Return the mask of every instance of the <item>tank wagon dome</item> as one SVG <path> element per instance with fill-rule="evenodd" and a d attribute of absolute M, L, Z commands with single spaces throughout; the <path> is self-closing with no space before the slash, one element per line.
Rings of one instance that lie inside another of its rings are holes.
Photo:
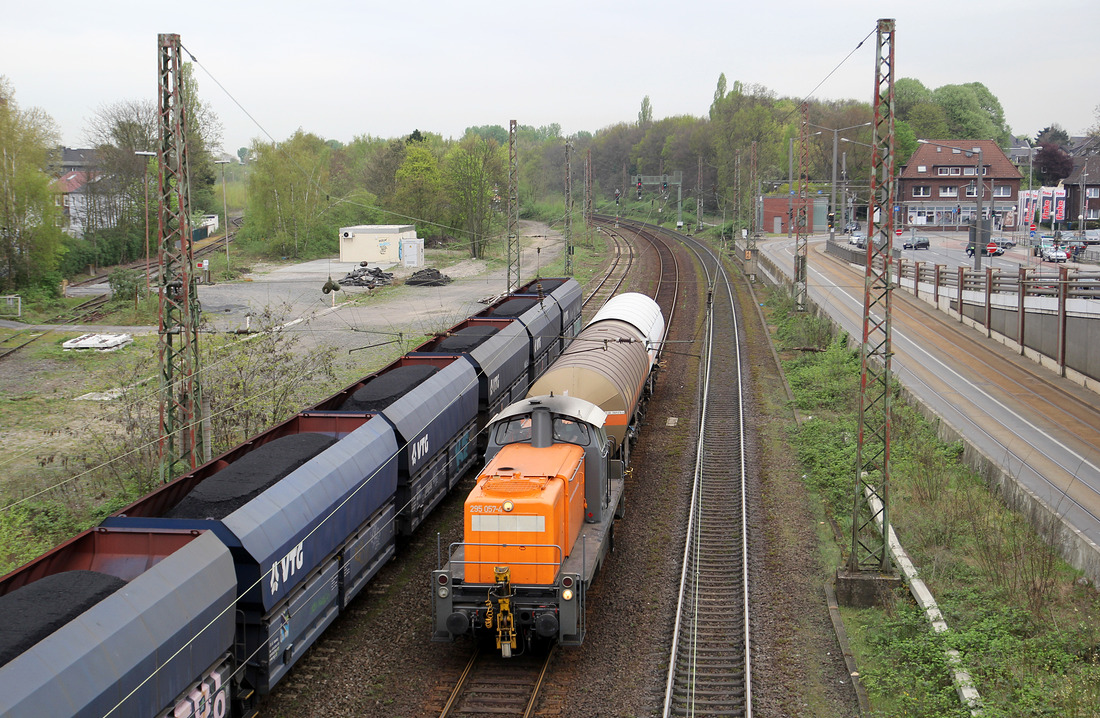
<path fill-rule="evenodd" d="M 651 297 L 638 293 L 625 293 L 614 296 L 604 304 L 591 321 L 589 327 L 605 320 L 612 319 L 625 322 L 636 328 L 640 335 L 645 338 L 651 359 L 655 359 L 664 338 L 665 322 L 659 306 Z"/>
<path fill-rule="evenodd" d="M 574 340 L 568 349 L 530 388 L 528 396 L 548 395 L 576 397 L 595 404 L 608 415 L 605 424 L 608 435 L 615 440 L 617 446 L 622 444 L 629 422 L 652 366 L 652 359 L 638 330 L 631 324 L 615 319 L 607 319 L 588 325 Z"/>

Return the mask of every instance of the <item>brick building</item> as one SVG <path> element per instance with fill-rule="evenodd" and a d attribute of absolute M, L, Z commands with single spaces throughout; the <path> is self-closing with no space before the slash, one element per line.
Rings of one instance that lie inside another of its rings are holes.
<path fill-rule="evenodd" d="M 993 229 L 1015 230 L 1018 223 L 1018 198 L 1022 176 L 1003 151 L 995 142 L 987 140 L 929 140 L 937 144 L 921 144 L 900 172 L 897 197 L 902 225 L 944 230 L 952 230 L 966 226 L 976 211 L 977 199 L 978 154 L 972 150 L 980 147 L 983 166 L 981 176 L 984 184 L 983 213 L 985 217 L 993 217 Z"/>

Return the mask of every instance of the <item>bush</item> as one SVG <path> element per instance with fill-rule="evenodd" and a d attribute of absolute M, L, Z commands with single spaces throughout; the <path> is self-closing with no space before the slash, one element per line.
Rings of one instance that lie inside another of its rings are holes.
<path fill-rule="evenodd" d="M 116 267 L 110 274 L 108 280 L 112 293 L 114 301 L 120 302 L 125 301 L 136 301 L 143 292 L 145 280 L 141 272 Z"/>

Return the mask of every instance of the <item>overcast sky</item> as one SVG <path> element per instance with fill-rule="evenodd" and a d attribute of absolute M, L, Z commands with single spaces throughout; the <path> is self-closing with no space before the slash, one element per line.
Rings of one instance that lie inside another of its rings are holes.
<path fill-rule="evenodd" d="M 311 2 L 268 1 L 262 4 L 199 0 L 154 3 L 99 0 L 38 2 L 6 0 L 0 23 L 0 71 L 12 85 L 21 108 L 39 107 L 57 120 L 66 146 L 86 147 L 86 125 L 97 108 L 122 100 L 157 99 L 157 33 L 177 33 L 195 59 L 201 97 L 222 120 L 224 148 L 232 154 L 255 138 L 283 140 L 298 129 L 345 142 L 359 135 L 397 138 L 418 129 L 458 138 L 468 126 L 559 123 L 565 134 L 636 121 L 643 96 L 650 96 L 654 119 L 677 115 L 706 116 L 719 77 L 764 85 L 781 96 L 871 100 L 874 88 L 875 30 L 878 18 L 895 17 L 896 78 L 914 77 L 930 88 L 980 80 L 1000 99 L 1012 133 L 1032 136 L 1053 122 L 1078 135 L 1096 122 L 1095 108 L 1100 102 L 1100 1 L 1068 0 L 1053 4 L 1006 0 L 867 1 L 777 0 L 710 2 L 695 0 L 560 0 L 553 2 L 315 0 Z"/>

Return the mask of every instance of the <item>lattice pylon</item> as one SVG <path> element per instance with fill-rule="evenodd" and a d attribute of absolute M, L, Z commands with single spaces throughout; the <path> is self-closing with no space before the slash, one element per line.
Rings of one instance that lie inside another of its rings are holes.
<path fill-rule="evenodd" d="M 161 481 L 170 481 L 179 465 L 192 469 L 202 463 L 202 401 L 198 331 L 200 315 L 191 241 L 188 155 L 186 142 L 188 121 L 182 90 L 180 38 L 178 34 L 159 34 L 158 39 L 159 74 L 158 223 L 160 411 L 160 437 L 158 443 Z"/>
<path fill-rule="evenodd" d="M 889 534 L 889 511 L 892 356 L 891 323 L 893 208 L 895 198 L 894 65 L 895 20 L 881 18 L 878 23 L 875 85 L 871 188 L 872 203 L 868 224 L 862 343 L 857 461 L 852 523 L 852 544 L 848 562 L 849 571 L 873 570 L 890 572 L 891 564 L 886 538 Z"/>
<path fill-rule="evenodd" d="M 571 166 L 572 140 L 567 140 L 565 144 L 565 193 L 566 201 L 564 231 L 565 235 L 565 249 L 564 272 L 565 276 L 573 276 L 573 259 L 574 247 L 572 237 L 572 199 Z"/>
<path fill-rule="evenodd" d="M 510 293 L 519 288 L 521 280 L 521 248 L 518 236 L 518 221 L 519 213 L 518 190 L 517 126 L 517 121 L 513 119 L 509 124 L 509 154 L 508 177 L 508 256 L 507 289 Z"/>

